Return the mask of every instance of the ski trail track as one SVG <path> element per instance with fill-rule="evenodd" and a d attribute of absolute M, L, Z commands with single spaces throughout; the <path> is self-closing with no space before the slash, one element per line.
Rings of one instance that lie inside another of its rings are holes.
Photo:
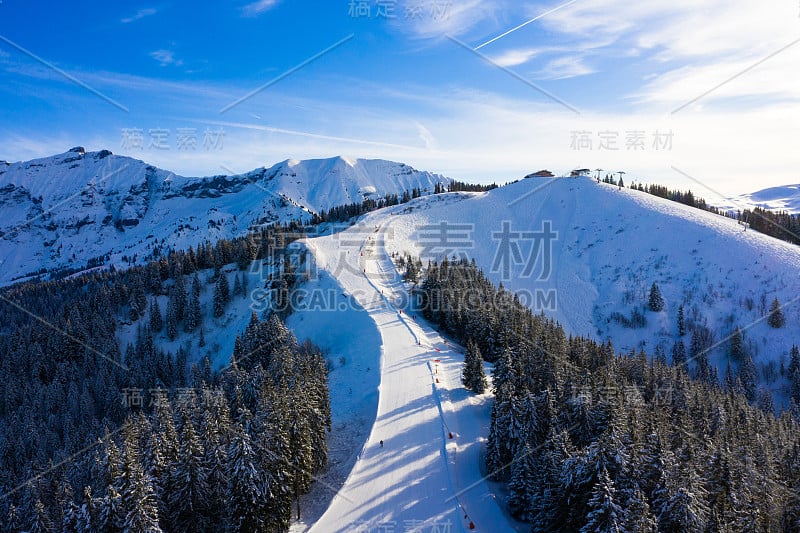
<path fill-rule="evenodd" d="M 340 239 L 335 236 L 307 241 L 321 268 L 334 274 L 340 285 L 358 300 L 378 326 L 382 340 L 378 410 L 372 430 L 348 478 L 323 515 L 310 530 L 316 532 L 341 531 L 475 531 L 498 532 L 514 530 L 480 471 L 480 451 L 488 430 L 490 403 L 488 395 L 476 396 L 466 391 L 459 382 L 464 351 L 448 343 L 421 318 L 409 315 L 407 290 L 385 248 L 385 235 L 391 224 L 381 217 L 367 216 L 359 226 L 346 231 L 362 238 L 360 249 L 343 254 L 337 249 Z M 348 262 L 344 269 L 336 260 Z"/>

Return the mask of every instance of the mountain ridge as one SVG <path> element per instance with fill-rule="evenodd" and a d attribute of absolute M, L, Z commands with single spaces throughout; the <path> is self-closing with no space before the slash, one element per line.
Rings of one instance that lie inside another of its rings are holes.
<path fill-rule="evenodd" d="M 107 149 L 88 153 L 83 147 L 76 147 L 64 153 L 28 161 L 4 164 L 0 169 L 0 205 L 6 217 L 0 222 L 0 286 L 26 279 L 38 273 L 80 269 L 95 260 L 112 264 L 132 264 L 150 254 L 156 246 L 176 249 L 245 234 L 251 227 L 276 222 L 307 218 L 323 209 L 417 189 L 431 193 L 437 184 L 448 184 L 451 180 L 441 175 L 415 169 L 403 163 L 388 161 L 338 157 L 306 160 L 289 159 L 240 174 L 199 177 L 185 177 L 130 157 L 115 155 Z"/>

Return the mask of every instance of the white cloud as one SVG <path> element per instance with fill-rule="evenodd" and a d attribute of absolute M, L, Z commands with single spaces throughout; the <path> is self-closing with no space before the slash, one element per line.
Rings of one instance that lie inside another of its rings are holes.
<path fill-rule="evenodd" d="M 270 10 L 279 4 L 280 0 L 258 0 L 242 7 L 242 15 L 248 17 L 254 17 L 262 14 Z"/>
<path fill-rule="evenodd" d="M 398 30 L 418 38 L 441 38 L 447 35 L 458 36 L 464 34 L 482 22 L 495 19 L 497 14 L 503 7 L 502 1 L 494 0 L 464 0 L 453 2 L 438 0 L 400 0 L 395 7 L 394 18 L 390 19 Z"/>
<path fill-rule="evenodd" d="M 183 64 L 183 61 L 175 58 L 175 55 L 173 51 L 164 49 L 160 49 L 150 53 L 150 56 L 158 62 L 159 62 L 162 67 L 171 65 L 180 66 Z"/>
<path fill-rule="evenodd" d="M 155 14 L 158 12 L 155 8 L 145 8 L 140 10 L 132 16 L 121 19 L 121 22 L 127 24 Z"/>
<path fill-rule="evenodd" d="M 652 71 L 645 75 L 648 82 L 641 88 L 632 90 L 634 101 L 646 103 L 659 102 L 676 107 L 700 95 L 755 64 L 798 37 L 800 6 L 792 2 L 764 4 L 747 0 L 705 0 L 700 10 L 695 0 L 673 0 L 669 2 L 629 2 L 625 0 L 596 0 L 592 2 L 577 2 L 541 20 L 545 29 L 567 38 L 591 36 L 614 44 L 615 54 L 622 50 L 624 56 L 637 58 Z M 784 51 L 703 98 L 703 104 L 724 102 L 735 96 L 747 105 L 766 105 L 783 100 L 796 100 L 799 94 L 797 78 L 785 74 L 796 69 L 800 54 L 800 44 Z"/>
<path fill-rule="evenodd" d="M 416 126 L 418 131 L 418 136 L 420 140 L 424 143 L 424 147 L 429 150 L 437 150 L 438 144 L 435 138 L 428 128 L 421 123 L 416 122 Z"/>
<path fill-rule="evenodd" d="M 512 67 L 524 64 L 531 60 L 533 58 L 542 54 L 542 48 L 527 48 L 525 49 L 515 49 L 507 50 L 495 56 L 491 57 L 492 61 L 503 67 Z"/>
<path fill-rule="evenodd" d="M 572 78 L 591 74 L 597 71 L 586 64 L 581 56 L 562 56 L 548 62 L 543 69 L 538 72 L 536 77 L 539 79 L 549 79 L 554 80 Z"/>

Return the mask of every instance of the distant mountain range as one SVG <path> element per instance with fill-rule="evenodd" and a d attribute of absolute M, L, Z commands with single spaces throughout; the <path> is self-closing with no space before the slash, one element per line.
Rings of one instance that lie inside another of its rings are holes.
<path fill-rule="evenodd" d="M 755 192 L 742 195 L 732 198 L 730 202 L 739 205 L 733 209 L 739 209 L 743 206 L 749 207 L 753 207 L 757 206 L 765 209 L 777 211 L 784 211 L 795 214 L 800 213 L 800 184 L 766 188 Z"/>
<path fill-rule="evenodd" d="M 157 247 L 183 249 L 206 240 L 213 242 L 220 238 L 241 235 L 256 225 L 302 218 L 331 207 L 418 189 L 431 193 L 437 183 L 446 184 L 451 181 L 444 176 L 416 170 L 405 164 L 381 160 L 348 159 L 341 157 L 304 161 L 290 160 L 233 176 L 183 177 L 132 158 L 113 155 L 108 149 L 91 153 L 78 146 L 63 154 L 19 163 L 0 162 L 0 273 L 0 286 L 65 269 L 81 269 L 103 257 L 105 263 L 119 266 L 142 260 Z"/>

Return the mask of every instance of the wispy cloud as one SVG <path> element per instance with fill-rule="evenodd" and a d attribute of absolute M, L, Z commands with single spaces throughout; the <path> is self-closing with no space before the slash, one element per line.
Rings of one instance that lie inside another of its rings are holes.
<path fill-rule="evenodd" d="M 710 94 L 701 102 L 706 106 L 737 98 L 751 105 L 762 106 L 797 98 L 797 82 L 787 74 L 800 58 L 800 47 L 791 47 L 772 57 L 768 56 L 798 38 L 798 4 L 790 2 L 770 4 L 768 8 L 748 0 L 705 0 L 702 11 L 697 11 L 695 0 L 674 0 L 670 2 L 647 2 L 631 3 L 625 0 L 595 0 L 591 2 L 578 2 L 550 15 L 541 21 L 544 27 L 558 38 L 584 38 L 588 35 L 605 42 L 624 57 L 641 57 L 640 65 L 651 70 L 645 75 L 646 83 L 630 90 L 634 101 L 645 103 L 659 102 L 677 106 L 698 96 L 766 57 L 767 61 Z"/>
<path fill-rule="evenodd" d="M 510 48 L 496 53 L 490 56 L 493 61 L 499 65 L 506 67 L 512 67 L 521 65 L 529 62 L 533 60 L 547 56 L 579 56 L 584 58 L 588 55 L 596 54 L 596 51 L 604 48 L 614 43 L 615 39 L 611 38 L 599 39 L 601 38 L 593 38 L 589 40 L 571 40 L 562 44 L 533 47 L 524 47 Z"/>
<path fill-rule="evenodd" d="M 579 56 L 562 56 L 548 62 L 542 70 L 537 73 L 537 78 L 555 80 L 572 78 L 587 75 L 597 71 L 585 63 L 583 58 Z"/>
<path fill-rule="evenodd" d="M 242 7 L 241 10 L 244 17 L 256 17 L 276 7 L 280 2 L 280 0 L 258 0 Z"/>
<path fill-rule="evenodd" d="M 543 52 L 543 49 L 539 48 L 525 48 L 521 49 L 512 49 L 504 51 L 497 55 L 492 57 L 492 60 L 499 65 L 506 67 L 512 67 L 521 65 L 526 63 Z"/>
<path fill-rule="evenodd" d="M 177 66 L 181 66 L 183 63 L 183 61 L 175 58 L 174 51 L 164 49 L 160 49 L 150 53 L 149 55 L 158 62 L 159 62 L 162 67 L 172 65 Z"/>
<path fill-rule="evenodd" d="M 417 122 L 416 125 L 418 132 L 419 139 L 423 142 L 426 149 L 431 150 L 435 150 L 438 148 L 438 144 L 435 138 L 428 128 L 421 123 Z"/>
<path fill-rule="evenodd" d="M 127 24 L 155 14 L 157 13 L 157 9 L 153 8 L 145 8 L 140 10 L 132 16 L 121 19 L 121 23 Z"/>
<path fill-rule="evenodd" d="M 480 23 L 497 19 L 497 15 L 503 8 L 503 3 L 498 0 L 463 0 L 456 2 L 437 0 L 424 1 L 416 0 L 402 0 L 397 2 L 396 15 L 393 20 L 395 29 L 414 37 L 426 39 L 435 38 L 442 38 L 447 35 L 458 36 L 463 35 Z"/>

